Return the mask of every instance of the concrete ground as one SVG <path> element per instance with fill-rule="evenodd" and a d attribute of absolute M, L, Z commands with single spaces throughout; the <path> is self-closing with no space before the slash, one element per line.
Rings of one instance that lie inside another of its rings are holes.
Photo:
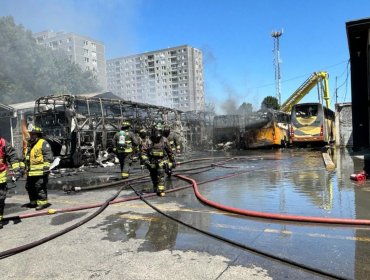
<path fill-rule="evenodd" d="M 38 246 L 0 260 L 0 270 L 5 279 L 188 279 L 326 279 L 325 277 L 258 255 L 203 234 L 166 218 L 138 199 L 110 205 L 106 210 L 92 220 L 65 234 Z M 204 205 L 195 199 L 192 189 L 167 194 L 164 198 L 154 196 L 147 199 L 164 212 L 196 227 L 265 251 L 269 250 L 274 254 L 281 257 L 294 258 L 289 250 L 300 251 L 295 243 L 304 244 L 308 238 L 289 231 L 295 226 L 267 221 L 251 220 L 230 215 Z M 81 221 L 98 209 L 94 208 L 77 211 L 33 217 L 9 221 L 0 232 L 0 253 L 41 239 Z M 50 179 L 49 200 L 52 204 L 51 209 L 62 209 L 104 202 L 116 193 L 120 186 L 91 191 L 64 193 L 60 187 L 80 181 L 85 185 L 91 185 L 94 177 L 98 176 L 104 180 L 111 180 L 118 175 L 117 167 L 109 169 L 98 168 Z M 24 190 L 24 180 L 20 180 L 15 188 L 9 191 L 5 217 L 36 213 L 35 209 L 26 209 L 21 206 L 29 200 Z M 325 260 L 321 259 L 315 260 L 315 253 L 309 245 L 302 248 L 300 262 L 308 261 L 311 266 L 321 266 Z M 119 198 L 136 197 L 130 188 L 126 188 L 120 193 Z M 134 186 L 139 190 L 150 189 L 150 182 Z M 184 183 L 174 182 L 175 187 Z M 143 173 L 136 170 L 137 177 Z M 323 258 L 327 260 L 324 253 Z"/>

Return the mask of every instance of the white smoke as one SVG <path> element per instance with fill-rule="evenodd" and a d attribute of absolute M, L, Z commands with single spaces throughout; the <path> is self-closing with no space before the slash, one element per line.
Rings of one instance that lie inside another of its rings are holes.
<path fill-rule="evenodd" d="M 77 1 L 73 0 L 54 1 L 50 0 L 0 0 L 0 16 L 12 16 L 17 24 L 22 24 L 26 29 L 30 29 L 33 33 L 47 30 L 72 32 L 98 40 L 104 43 L 109 41 L 109 46 L 106 46 L 106 51 L 109 47 L 109 54 L 113 57 L 118 57 L 128 53 L 134 53 L 136 49 L 136 45 L 138 38 L 135 31 L 135 27 L 139 18 L 138 13 L 144 1 L 140 0 L 127 0 L 123 1 L 115 0 L 97 0 L 93 1 L 87 0 L 81 0 Z M 114 39 L 110 38 L 112 33 L 106 31 L 114 29 Z M 119 18 L 119 28 L 115 28 L 118 23 Z"/>

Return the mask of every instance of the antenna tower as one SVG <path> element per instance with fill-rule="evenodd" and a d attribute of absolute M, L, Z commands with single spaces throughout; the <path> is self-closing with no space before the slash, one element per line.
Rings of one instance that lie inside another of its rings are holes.
<path fill-rule="evenodd" d="M 275 72 L 275 95 L 278 101 L 279 105 L 281 105 L 281 79 L 280 62 L 281 64 L 280 55 L 280 51 L 279 40 L 283 33 L 283 30 L 279 31 L 272 31 L 271 35 L 274 39 L 274 50 L 273 48 L 274 56 L 274 60 L 273 60 Z"/>

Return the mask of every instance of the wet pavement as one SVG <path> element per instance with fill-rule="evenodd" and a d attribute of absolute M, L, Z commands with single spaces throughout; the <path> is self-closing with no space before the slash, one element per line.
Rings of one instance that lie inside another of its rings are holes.
<path fill-rule="evenodd" d="M 301 268 L 306 267 L 347 279 L 370 279 L 370 235 L 369 226 L 346 226 L 290 222 L 252 218 L 224 212 L 201 203 L 195 196 L 192 188 L 185 188 L 162 197 L 152 196 L 148 201 L 170 216 L 196 228 L 232 241 L 243 246 L 237 246 L 199 232 L 165 217 L 139 200 L 113 204 L 97 217 L 76 229 L 37 247 L 10 257 L 0 260 L 0 268 L 8 279 L 131 279 L 327 279 L 322 275 Z M 363 159 L 352 156 L 345 148 L 332 151 L 333 162 L 338 166 L 335 171 L 326 171 L 320 149 L 283 149 L 228 152 L 212 152 L 193 155 L 183 161 L 196 157 L 205 159 L 177 166 L 177 172 L 201 182 L 217 178 L 214 182 L 199 184 L 200 193 L 208 199 L 227 206 L 255 211 L 295 215 L 336 218 L 370 219 L 370 182 L 357 183 L 349 179 L 351 173 L 362 170 Z M 49 197 L 54 209 L 93 204 L 104 201 L 116 193 L 120 186 L 109 187 L 95 190 L 65 193 L 63 189 L 74 187 L 89 187 L 117 180 L 118 166 L 106 168 L 85 168 L 78 170 L 64 170 L 51 177 Z M 97 209 L 84 209 L 79 211 L 27 218 L 6 224 L 0 237 L 0 252 L 40 239 L 81 221 Z M 5 216 L 21 215 L 35 212 L 20 207 L 28 200 L 21 180 L 16 188 L 9 190 Z M 176 188 L 188 184 L 173 176 L 167 183 L 169 188 Z M 150 191 L 150 182 L 133 183 L 130 184 L 138 191 Z M 287 261 L 277 261 L 270 257 L 258 255 L 241 247 L 247 247 Z M 117 199 L 136 196 L 127 186 Z M 132 177 L 146 175 L 138 168 L 134 168 Z M 227 178 L 223 177 L 234 173 L 239 175 Z M 292 262 L 300 266 L 290 265 L 286 262 Z M 208 168 L 213 163 L 213 169 Z"/>

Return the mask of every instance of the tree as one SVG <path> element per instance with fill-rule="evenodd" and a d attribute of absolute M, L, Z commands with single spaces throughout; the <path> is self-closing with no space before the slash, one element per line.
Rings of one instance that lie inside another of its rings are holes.
<path fill-rule="evenodd" d="M 32 32 L 26 29 L 21 25 L 16 25 L 12 17 L 9 16 L 5 17 L 0 17 L 0 102 L 7 104 L 32 100 L 42 96 L 56 94 L 77 94 L 85 92 L 91 92 L 99 90 L 96 77 L 89 71 L 84 71 L 64 54 L 60 52 L 51 50 L 37 44 L 32 36 Z"/>
<path fill-rule="evenodd" d="M 253 110 L 253 107 L 251 103 L 249 103 L 243 102 L 239 107 L 237 110 L 237 113 L 240 115 L 246 115 L 250 114 Z"/>
<path fill-rule="evenodd" d="M 278 110 L 280 107 L 277 98 L 272 96 L 268 96 L 266 97 L 265 97 L 261 104 L 261 109 L 271 109 Z"/>

